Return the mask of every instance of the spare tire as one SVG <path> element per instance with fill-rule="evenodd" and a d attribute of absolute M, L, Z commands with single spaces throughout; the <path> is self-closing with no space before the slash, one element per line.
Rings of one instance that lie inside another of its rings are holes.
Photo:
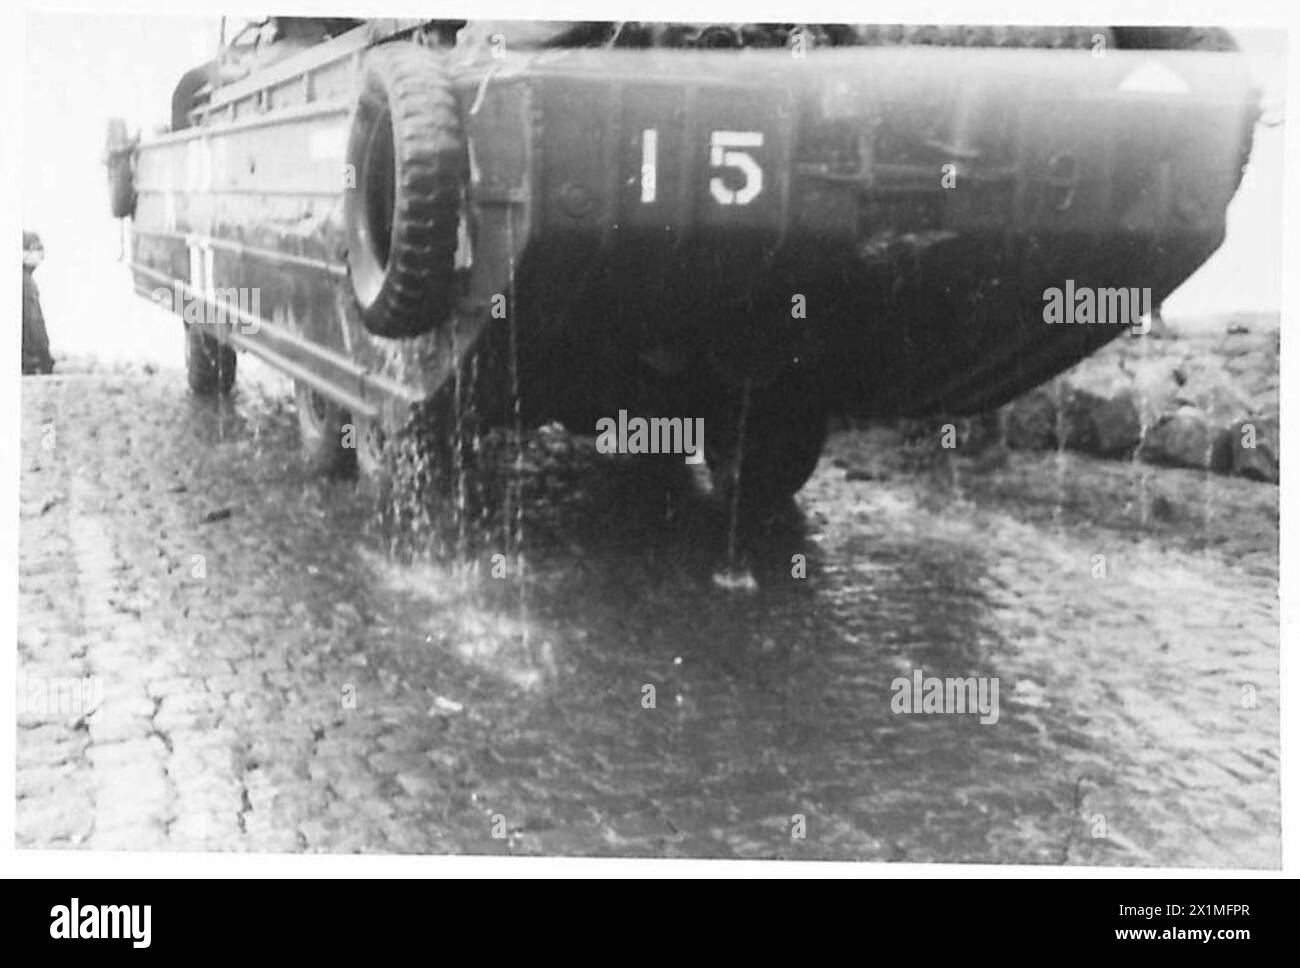
<path fill-rule="evenodd" d="M 351 179 L 345 194 L 345 231 L 351 283 L 363 322 L 369 331 L 383 337 L 409 337 L 423 334 L 446 318 L 454 299 L 454 266 L 466 155 L 453 93 L 438 54 L 414 43 L 402 42 L 377 47 L 365 63 L 346 153 Z"/>

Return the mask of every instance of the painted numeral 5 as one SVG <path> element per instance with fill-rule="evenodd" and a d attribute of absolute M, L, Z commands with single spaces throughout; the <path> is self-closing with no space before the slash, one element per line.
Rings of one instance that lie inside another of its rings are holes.
<path fill-rule="evenodd" d="M 737 189 L 729 189 L 721 177 L 715 175 L 710 182 L 710 193 L 721 205 L 749 205 L 763 190 L 763 171 L 750 153 L 738 149 L 762 147 L 764 133 L 751 131 L 713 131 L 710 143 L 710 164 L 716 168 L 733 168 L 741 172 L 744 177 L 744 183 Z"/>

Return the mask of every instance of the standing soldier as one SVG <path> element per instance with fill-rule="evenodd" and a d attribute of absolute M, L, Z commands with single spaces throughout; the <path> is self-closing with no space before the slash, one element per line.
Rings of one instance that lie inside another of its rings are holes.
<path fill-rule="evenodd" d="M 44 257 L 44 250 L 39 236 L 33 232 L 23 231 L 23 318 L 22 341 L 22 374 L 50 374 L 53 370 L 53 360 L 49 351 L 49 344 L 39 298 L 39 291 L 33 277 L 34 271 Z"/>

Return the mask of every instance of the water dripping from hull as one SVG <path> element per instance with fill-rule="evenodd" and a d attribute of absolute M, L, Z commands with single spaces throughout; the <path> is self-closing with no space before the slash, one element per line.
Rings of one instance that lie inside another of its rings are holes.
<path fill-rule="evenodd" d="M 757 583 L 750 569 L 739 554 L 738 545 L 746 436 L 752 395 L 752 378 L 747 376 L 743 385 L 740 411 L 737 421 L 736 444 L 735 453 L 729 467 L 728 496 L 728 521 L 726 551 L 726 559 L 722 567 L 713 574 L 713 585 L 728 591 L 752 592 L 757 590 Z"/>
<path fill-rule="evenodd" d="M 1150 473 L 1146 465 L 1141 459 L 1141 453 L 1146 443 L 1148 433 L 1152 427 L 1150 399 L 1146 391 L 1145 380 L 1136 380 L 1139 428 L 1138 441 L 1130 456 L 1130 467 L 1137 479 L 1137 493 L 1136 500 L 1138 508 L 1139 526 L 1145 531 L 1149 522 L 1149 507 L 1148 484 Z M 1142 341 L 1138 353 L 1138 373 L 1145 373 L 1150 356 L 1150 347 L 1146 336 L 1135 337 Z"/>
<path fill-rule="evenodd" d="M 506 499 L 507 512 L 503 517 L 507 550 L 506 561 L 512 564 L 511 577 L 518 589 L 517 610 L 523 650 L 528 651 L 528 611 L 526 559 L 524 548 L 524 484 L 525 464 L 524 455 L 525 439 L 522 415 L 522 402 L 519 372 L 518 308 L 516 298 L 513 230 L 509 242 L 512 255 L 509 267 L 508 291 L 509 337 L 509 402 L 514 442 L 514 457 L 510 474 Z"/>
<path fill-rule="evenodd" d="M 957 458 L 957 451 L 947 451 L 947 463 L 950 474 L 949 484 L 952 502 L 960 504 L 965 502 L 966 492 L 961 469 L 961 462 Z M 958 435 L 958 440 L 962 449 L 975 442 L 973 434 L 973 421 L 968 417 L 961 417 Z"/>

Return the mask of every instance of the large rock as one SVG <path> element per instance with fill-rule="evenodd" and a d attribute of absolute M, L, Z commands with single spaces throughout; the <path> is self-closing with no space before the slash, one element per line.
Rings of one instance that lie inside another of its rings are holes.
<path fill-rule="evenodd" d="M 1009 448 L 1023 450 L 1055 449 L 1057 443 L 1055 394 L 1048 388 L 1038 388 L 1018 398 L 1007 405 L 1004 424 L 1005 428 L 1005 443 Z"/>
<path fill-rule="evenodd" d="M 1206 469 L 1211 465 L 1213 433 L 1207 416 L 1195 407 L 1183 406 L 1173 413 L 1165 415 L 1153 427 L 1149 428 L 1140 452 L 1142 459 L 1150 463 L 1178 467 Z"/>
<path fill-rule="evenodd" d="M 1277 421 L 1263 417 L 1250 417 L 1235 422 L 1215 439 L 1213 469 L 1251 479 L 1275 484 L 1279 482 L 1279 430 Z"/>
<path fill-rule="evenodd" d="M 1130 456 L 1142 440 L 1142 424 L 1139 400 L 1131 391 L 1121 391 L 1113 396 L 1105 397 L 1087 390 L 1076 389 L 1071 392 L 1066 405 L 1063 423 L 1067 447 L 1086 453 L 1107 458 Z"/>
<path fill-rule="evenodd" d="M 1194 406 L 1205 414 L 1211 425 L 1216 428 L 1223 428 L 1244 414 L 1251 413 L 1254 408 L 1240 381 L 1233 378 L 1218 360 L 1191 362 L 1184 367 L 1188 375 L 1187 381 L 1178 392 L 1179 401 Z"/>

